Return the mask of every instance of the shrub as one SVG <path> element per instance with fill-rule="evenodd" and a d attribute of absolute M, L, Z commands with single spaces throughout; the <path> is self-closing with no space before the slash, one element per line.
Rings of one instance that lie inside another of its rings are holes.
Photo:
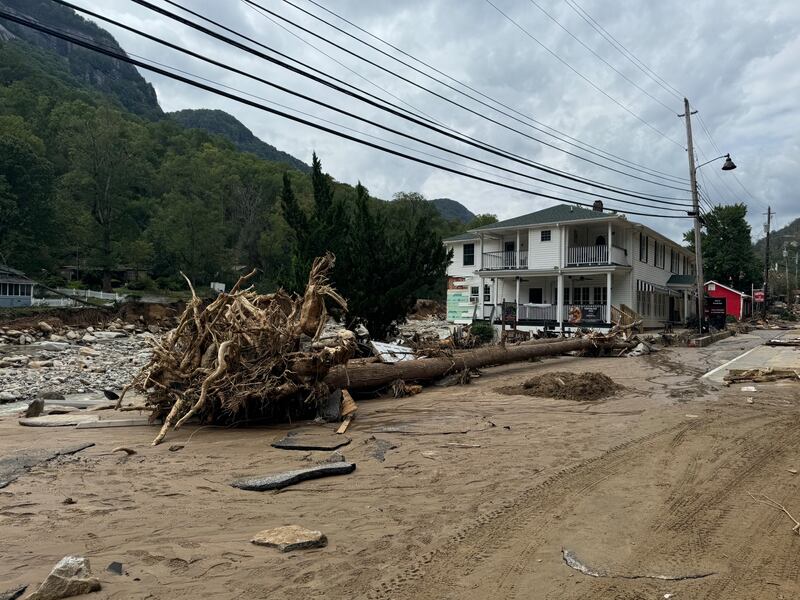
<path fill-rule="evenodd" d="M 489 343 L 493 342 L 495 335 L 495 330 L 491 323 L 481 321 L 477 321 L 472 324 L 470 328 L 470 333 L 482 343 Z"/>

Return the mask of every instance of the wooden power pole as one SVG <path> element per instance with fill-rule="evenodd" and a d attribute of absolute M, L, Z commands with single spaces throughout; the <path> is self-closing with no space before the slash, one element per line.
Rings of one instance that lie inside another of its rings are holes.
<path fill-rule="evenodd" d="M 704 281 L 701 236 L 701 227 L 699 202 L 694 155 L 691 122 L 691 111 L 688 99 L 684 98 L 685 115 L 679 115 L 685 117 L 687 141 L 687 149 L 689 165 L 692 199 L 694 222 L 695 260 L 697 295 L 697 312 L 699 331 L 703 333 L 704 307 Z"/>

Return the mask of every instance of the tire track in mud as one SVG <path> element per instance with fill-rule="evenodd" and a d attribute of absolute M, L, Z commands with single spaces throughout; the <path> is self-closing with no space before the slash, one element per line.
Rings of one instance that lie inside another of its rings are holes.
<path fill-rule="evenodd" d="M 692 590 L 696 596 L 716 600 L 750 596 L 731 596 L 732 586 L 741 589 L 743 583 L 757 582 L 766 570 L 771 570 L 777 579 L 798 582 L 800 574 L 795 552 L 782 552 L 793 556 L 792 560 L 775 561 L 775 541 L 767 534 L 784 526 L 786 532 L 790 530 L 781 513 L 770 509 L 758 512 L 756 517 L 749 522 L 742 519 L 742 511 L 746 511 L 748 485 L 759 490 L 758 482 L 766 483 L 774 473 L 768 466 L 782 460 L 787 453 L 795 453 L 800 445 L 800 417 L 772 419 L 747 420 L 749 427 L 745 432 L 728 440 L 727 445 L 731 450 L 710 466 L 712 473 L 704 478 L 696 479 L 690 493 L 683 497 L 674 493 L 668 498 L 661 518 L 653 523 L 653 540 L 641 548 L 635 568 L 646 569 L 654 563 L 676 565 L 695 564 L 703 556 L 718 560 L 724 556 L 728 557 L 728 567 L 720 570 L 715 577 L 693 584 Z M 609 597 L 627 587 L 629 595 L 642 586 L 598 581 L 592 591 L 599 597 Z M 693 455 L 679 481 L 684 481 L 691 476 L 696 477 L 697 457 Z M 714 422 L 716 428 L 736 427 L 737 419 Z"/>
<path fill-rule="evenodd" d="M 598 456 L 581 462 L 555 474 L 543 482 L 524 491 L 513 500 L 503 503 L 499 508 L 483 514 L 464 526 L 440 546 L 423 555 L 402 571 L 389 579 L 379 583 L 365 596 L 371 600 L 397 600 L 403 598 L 424 599 L 445 598 L 456 592 L 457 582 L 472 573 L 488 559 L 509 549 L 514 539 L 524 534 L 533 532 L 532 540 L 505 565 L 500 573 L 492 572 L 494 597 L 508 597 L 514 593 L 515 583 L 519 575 L 531 561 L 530 555 L 547 540 L 541 533 L 556 520 L 550 514 L 551 508 L 562 507 L 569 498 L 581 496 L 611 477 L 617 475 L 622 468 L 637 458 L 661 445 L 669 447 L 677 436 L 685 435 L 685 431 L 704 426 L 707 420 L 693 419 L 614 446 Z"/>

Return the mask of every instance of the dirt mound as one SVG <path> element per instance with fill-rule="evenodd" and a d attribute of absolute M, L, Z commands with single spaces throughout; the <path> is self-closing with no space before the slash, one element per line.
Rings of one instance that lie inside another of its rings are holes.
<path fill-rule="evenodd" d="M 523 395 L 580 401 L 597 401 L 613 395 L 623 387 L 604 374 L 592 372 L 575 373 L 559 371 L 547 373 L 528 379 L 520 386 L 509 386 L 497 389 L 499 392 L 511 395 Z"/>
<path fill-rule="evenodd" d="M 417 300 L 409 316 L 410 319 L 421 320 L 430 318 L 445 319 L 446 317 L 446 307 L 439 302 L 429 299 L 417 299 Z"/>

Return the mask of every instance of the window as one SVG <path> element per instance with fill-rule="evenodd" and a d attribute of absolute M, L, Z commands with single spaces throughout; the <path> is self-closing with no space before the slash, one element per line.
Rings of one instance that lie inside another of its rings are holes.
<path fill-rule="evenodd" d="M 656 240 L 654 240 L 654 265 L 659 268 L 663 269 L 665 265 L 666 249 L 665 244 L 661 244 Z"/>
<path fill-rule="evenodd" d="M 463 244 L 463 266 L 471 266 L 475 264 L 475 244 L 473 243 Z"/>
<path fill-rule="evenodd" d="M 590 297 L 591 287 L 575 287 L 573 292 L 574 296 L 572 300 L 572 304 L 577 304 L 577 305 L 590 303 Z"/>
<path fill-rule="evenodd" d="M 564 295 L 564 304 L 568 306 L 571 302 L 570 293 L 570 288 L 565 287 L 563 291 Z M 556 299 L 557 297 L 557 289 L 555 290 L 556 294 Z"/>
<path fill-rule="evenodd" d="M 490 303 L 491 301 L 491 289 L 489 285 L 488 284 L 484 284 L 483 299 L 484 303 Z"/>
<path fill-rule="evenodd" d="M 596 304 L 603 304 L 603 305 L 607 303 L 607 287 L 596 287 L 592 289 L 594 292 L 593 299 L 593 303 Z"/>
<path fill-rule="evenodd" d="M 529 288 L 529 303 L 536 304 L 543 304 L 543 288 Z"/>
<path fill-rule="evenodd" d="M 7 285 L 6 283 L 2 283 L 1 285 L 0 283 L 0 296 L 4 296 L 8 295 L 7 292 Z"/>
<path fill-rule="evenodd" d="M 649 241 L 648 237 L 640 233 L 639 242 L 639 259 L 641 262 L 648 263 L 648 251 Z"/>
<path fill-rule="evenodd" d="M 679 266 L 679 256 L 674 249 L 670 249 L 670 273 L 677 273 Z"/>
<path fill-rule="evenodd" d="M 540 234 L 540 241 L 544 242 L 551 241 L 551 230 L 542 230 Z"/>
<path fill-rule="evenodd" d="M 470 303 L 473 304 L 477 304 L 478 300 L 479 290 L 479 286 L 471 286 L 470 289 Z"/>

